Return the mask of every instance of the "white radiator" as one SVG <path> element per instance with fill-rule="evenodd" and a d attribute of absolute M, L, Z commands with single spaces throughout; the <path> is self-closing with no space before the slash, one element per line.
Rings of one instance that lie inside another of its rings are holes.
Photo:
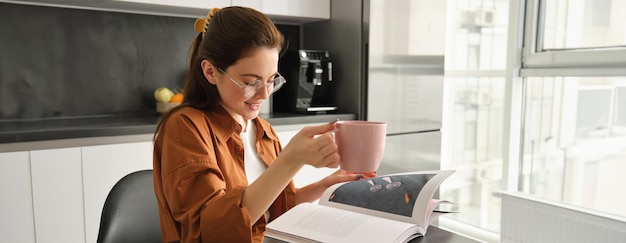
<path fill-rule="evenodd" d="M 534 197 L 520 193 L 502 193 L 501 243 L 517 242 L 524 243 L 558 243 L 562 242 L 571 243 L 579 242 L 583 243 L 596 242 L 609 243 L 626 242 L 626 218 L 607 214 L 557 202 Z"/>

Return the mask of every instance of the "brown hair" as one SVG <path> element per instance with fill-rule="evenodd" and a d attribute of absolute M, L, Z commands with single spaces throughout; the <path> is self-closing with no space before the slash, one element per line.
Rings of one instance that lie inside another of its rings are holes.
<path fill-rule="evenodd" d="M 207 19 L 206 33 L 199 33 L 191 45 L 189 51 L 189 69 L 186 76 L 183 93 L 184 99 L 181 105 L 171 110 L 173 111 L 188 106 L 203 110 L 210 111 L 216 108 L 221 101 L 216 86 L 208 82 L 202 71 L 201 64 L 202 60 L 208 60 L 216 66 L 225 70 L 238 60 L 244 57 L 251 51 L 259 47 L 277 48 L 280 53 L 285 39 L 281 33 L 267 16 L 260 12 L 246 7 L 232 6 L 221 9 L 214 14 L 212 18 Z M 162 117 L 157 128 L 157 133 L 171 113 L 167 112 Z"/>

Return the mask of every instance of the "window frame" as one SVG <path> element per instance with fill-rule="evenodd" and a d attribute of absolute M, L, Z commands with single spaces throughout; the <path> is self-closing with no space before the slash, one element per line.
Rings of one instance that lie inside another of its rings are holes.
<path fill-rule="evenodd" d="M 563 49 L 544 51 L 540 50 L 542 44 L 544 13 L 543 11 L 546 0 L 526 0 L 526 10 L 524 20 L 523 35 L 522 66 L 520 74 L 522 77 L 541 76 L 626 76 L 626 46 L 620 47 L 584 48 L 576 49 Z"/>

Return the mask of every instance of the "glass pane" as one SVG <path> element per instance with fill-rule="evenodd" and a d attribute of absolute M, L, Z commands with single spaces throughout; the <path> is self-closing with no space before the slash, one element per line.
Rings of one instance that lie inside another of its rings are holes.
<path fill-rule="evenodd" d="M 583 48 L 606 47 L 626 46 L 626 5 L 626 1 L 620 0 L 551 0 L 542 2 L 545 7 L 543 27 L 543 34 L 542 43 L 543 47 L 539 51 L 555 49 L 570 49 Z"/>
<path fill-rule="evenodd" d="M 458 204 L 462 213 L 445 215 L 447 217 L 485 229 L 495 232 L 499 232 L 500 212 L 500 200 L 492 194 L 501 190 L 502 170 L 502 150 L 504 93 L 505 78 L 447 78 L 445 82 L 449 84 L 451 104 L 445 115 L 449 121 L 446 135 L 449 148 L 448 159 L 441 162 L 442 169 L 452 169 L 456 170 L 455 176 L 448 179 L 441 187 L 441 198 L 452 200 Z"/>
<path fill-rule="evenodd" d="M 506 64 L 508 17 L 509 0 L 453 0 L 448 3 L 448 26 L 446 49 L 446 70 L 481 70 L 504 69 Z"/>
<path fill-rule="evenodd" d="M 445 27 L 445 1 L 415 0 L 398 0 L 394 1 L 372 0 L 370 4 L 369 29 L 369 62 L 368 73 L 367 120 L 379 121 L 388 123 L 387 134 L 395 134 L 414 133 L 418 131 L 437 130 L 441 128 L 442 106 Z"/>
<path fill-rule="evenodd" d="M 626 127 L 626 77 L 559 77 L 557 78 L 528 78 L 525 102 L 525 112 L 522 172 L 521 185 L 524 191 L 534 195 L 623 216 L 626 216 L 626 195 L 619 193 L 626 184 Z"/>
<path fill-rule="evenodd" d="M 507 60 L 507 42 L 509 7 L 509 0 L 448 0 L 445 67 L 446 71 L 460 71 L 458 76 L 445 78 L 444 113 L 445 124 L 442 129 L 445 142 L 442 156 L 441 169 L 456 169 L 455 176 L 448 179 L 441 187 L 440 196 L 458 203 L 461 213 L 444 215 L 444 217 L 493 232 L 500 232 L 500 199 L 493 194 L 501 191 L 502 171 L 503 116 L 505 77 L 484 77 L 480 78 L 462 77 L 464 72 L 471 76 L 484 70 L 505 70 Z"/>

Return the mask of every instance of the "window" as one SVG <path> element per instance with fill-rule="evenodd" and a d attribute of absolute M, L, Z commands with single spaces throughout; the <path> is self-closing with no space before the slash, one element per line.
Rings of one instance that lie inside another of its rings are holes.
<path fill-rule="evenodd" d="M 540 197 L 561 201 L 626 217 L 626 196 L 615 194 L 626 181 L 626 116 L 626 13 L 626 1 L 618 0 L 449 0 L 446 39 L 446 52 L 442 168 L 457 170 L 454 180 L 441 186 L 441 196 L 459 203 L 462 214 L 446 215 L 440 219 L 440 226 L 470 235 L 487 242 L 499 242 L 499 237 L 488 234 L 499 234 L 500 216 L 500 200 L 497 192 L 501 190 L 517 190 Z"/>
<path fill-rule="evenodd" d="M 570 49 L 601 48 L 626 46 L 626 20 L 623 16 L 623 11 L 626 7 L 626 2 L 622 1 L 606 0 L 590 0 L 556 1 L 552 1 L 540 1 L 540 8 L 546 9 L 541 14 L 542 21 L 540 21 L 538 36 L 537 51 L 546 51 Z"/>
<path fill-rule="evenodd" d="M 626 17 L 623 13 L 626 8 L 626 2 L 618 0 L 527 0 L 524 27 L 524 39 L 523 76 L 531 76 L 580 75 L 589 73 L 607 75 L 617 75 L 618 70 L 613 69 L 626 66 L 626 31 Z"/>
<path fill-rule="evenodd" d="M 525 99 L 523 153 L 520 190 L 537 196 L 626 217 L 626 196 L 619 192 L 626 183 L 626 128 L 625 115 L 626 107 L 626 77 L 526 77 L 527 85 Z"/>
<path fill-rule="evenodd" d="M 626 209 L 622 206 L 626 201 L 626 196 L 616 193 L 626 181 L 623 175 L 626 171 L 626 135 L 624 124 L 626 92 L 626 43 L 626 2 L 619 0 L 563 0 L 557 1 L 529 0 L 525 19 L 524 61 L 521 72 L 525 86 L 523 104 L 523 127 L 519 190 L 537 196 L 626 217 Z"/>

